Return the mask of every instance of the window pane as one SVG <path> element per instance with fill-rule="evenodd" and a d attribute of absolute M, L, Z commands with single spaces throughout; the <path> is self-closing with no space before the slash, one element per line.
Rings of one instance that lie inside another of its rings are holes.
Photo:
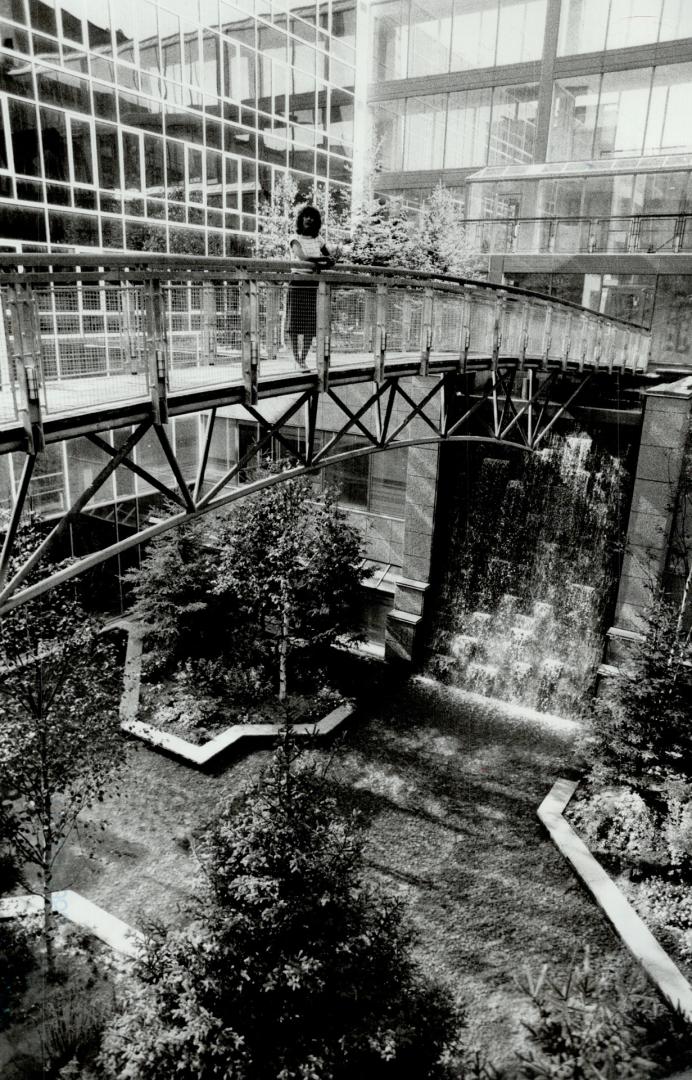
<path fill-rule="evenodd" d="M 64 181 L 69 180 L 65 117 L 64 113 L 49 109 L 40 109 L 45 178 Z"/>
<path fill-rule="evenodd" d="M 452 13 L 452 0 L 425 0 L 425 8 L 416 2 L 411 4 L 408 73 L 409 77 L 448 72 Z"/>
<path fill-rule="evenodd" d="M 407 451 L 402 448 L 372 455 L 370 503 L 370 510 L 375 513 L 400 518 L 404 518 L 406 482 Z"/>
<path fill-rule="evenodd" d="M 117 133 L 115 128 L 107 125 L 98 124 L 95 126 L 98 167 L 98 177 L 99 185 L 103 190 L 110 191 L 121 188 L 118 155 Z"/>
<path fill-rule="evenodd" d="M 368 503 L 368 482 L 370 471 L 370 455 L 364 456 L 340 462 L 325 469 L 324 473 L 325 481 L 337 488 L 339 492 L 339 501 L 342 505 L 367 509 Z M 335 453 L 367 446 L 368 442 L 363 438 L 348 435 L 341 438 L 335 449 Z M 326 433 L 326 439 L 330 438 L 330 433 Z"/>
<path fill-rule="evenodd" d="M 602 82 L 593 157 L 598 158 L 637 155 L 642 152 L 651 78 L 651 68 L 633 71 L 611 72 L 604 74 Z"/>
<path fill-rule="evenodd" d="M 453 93 L 449 95 L 448 116 L 445 153 L 445 168 L 451 168 L 485 164 L 487 157 L 492 91 L 487 89 Z"/>
<path fill-rule="evenodd" d="M 18 173 L 37 177 L 41 176 L 36 110 L 35 105 L 9 98 L 8 102 L 15 169 Z"/>
<path fill-rule="evenodd" d="M 624 48 L 657 41 L 661 12 L 661 0 L 611 0 L 606 49 Z"/>
<path fill-rule="evenodd" d="M 409 31 L 407 13 L 409 4 L 404 0 L 392 0 L 372 6 L 373 80 L 383 80 L 406 77 Z"/>
<path fill-rule="evenodd" d="M 538 92 L 538 85 L 499 87 L 494 90 L 488 164 L 510 163 L 527 163 L 533 160 L 535 139 Z"/>
<path fill-rule="evenodd" d="M 125 188 L 129 191 L 141 191 L 140 146 L 140 135 L 128 132 L 123 132 L 124 176 Z"/>
<path fill-rule="evenodd" d="M 692 36 L 692 4 L 687 0 L 664 0 L 664 4 L 659 36 L 659 40 L 668 40 Z"/>
<path fill-rule="evenodd" d="M 557 80 L 554 86 L 548 150 L 548 161 L 585 160 L 593 157 L 593 143 L 597 113 L 600 77 L 584 75 L 571 79 Z"/>
<path fill-rule="evenodd" d="M 547 0 L 501 0 L 500 6 L 496 64 L 518 63 L 540 58 L 543 48 Z"/>
<path fill-rule="evenodd" d="M 441 95 L 433 95 L 423 98 L 408 98 L 406 105 L 404 169 L 411 170 L 441 168 L 443 163 L 445 128 L 445 97 Z"/>
<path fill-rule="evenodd" d="M 498 0 L 454 0 L 451 51 L 451 70 L 455 71 L 494 65 L 498 20 Z"/>
<path fill-rule="evenodd" d="M 558 55 L 565 55 L 602 50 L 605 46 L 605 41 L 608 19 L 608 0 L 562 0 L 558 47 Z"/>
<path fill-rule="evenodd" d="M 396 171 L 401 169 L 403 161 L 404 101 L 399 100 L 377 104 L 374 108 L 374 123 L 376 142 L 379 152 L 382 168 L 386 170 Z"/>
<path fill-rule="evenodd" d="M 644 153 L 673 153 L 684 152 L 692 146 L 692 126 L 689 121 L 692 110 L 692 63 L 661 66 L 655 69 L 649 112 Z"/>

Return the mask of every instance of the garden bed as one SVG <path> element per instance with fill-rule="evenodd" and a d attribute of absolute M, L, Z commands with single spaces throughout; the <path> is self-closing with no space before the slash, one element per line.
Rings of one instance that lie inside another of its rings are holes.
<path fill-rule="evenodd" d="M 322 736 L 330 734 L 351 716 L 354 708 L 336 690 L 320 690 L 309 696 L 304 693 L 291 695 L 283 703 L 271 695 L 250 704 L 246 701 L 236 704 L 200 690 L 193 692 L 190 677 L 172 676 L 149 683 L 142 676 L 143 637 L 139 627 L 131 622 L 129 629 L 124 688 L 121 704 L 121 725 L 124 730 L 152 746 L 173 754 L 194 765 L 204 766 L 244 738 L 274 739 L 287 724 L 295 734 Z"/>
<path fill-rule="evenodd" d="M 625 784 L 584 784 L 571 804 L 565 816 L 605 867 L 633 908 L 666 950 L 687 979 L 692 980 L 692 807 L 689 796 L 689 786 L 682 780 L 664 783 L 654 781 L 637 788 Z"/>

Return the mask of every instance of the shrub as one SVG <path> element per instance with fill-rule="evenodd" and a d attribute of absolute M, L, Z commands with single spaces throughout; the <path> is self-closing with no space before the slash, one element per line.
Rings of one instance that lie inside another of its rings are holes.
<path fill-rule="evenodd" d="M 672 883 L 656 877 L 639 885 L 636 894 L 636 905 L 640 913 L 653 932 L 662 938 L 665 944 L 674 948 L 683 960 L 692 961 L 692 889 L 688 885 Z"/>
<path fill-rule="evenodd" d="M 8 1027 L 12 1022 L 18 1004 L 26 987 L 28 974 L 36 964 L 27 933 L 13 920 L 0 920 L 0 1032 Z"/>
<path fill-rule="evenodd" d="M 210 890 L 200 906 L 198 923 L 177 934 L 154 928 L 140 973 L 142 986 L 107 1032 L 100 1061 L 109 1080 L 171 1080 L 211 1080 L 223 1076 L 257 1080 L 350 1080 L 358 1075 L 386 1080 L 439 1080 L 450 1075 L 448 1059 L 456 1050 L 461 1015 L 442 988 L 426 982 L 412 960 L 412 936 L 397 902 L 371 893 L 361 880 L 363 833 L 357 819 L 338 810 L 331 784 L 315 766 L 295 762 L 297 752 L 287 734 L 261 782 L 239 809 L 227 808 L 202 850 Z"/>
<path fill-rule="evenodd" d="M 634 862 L 665 863 L 668 859 L 668 851 L 660 830 L 660 824 L 656 812 L 650 808 L 640 794 L 625 787 L 594 790 L 586 799 L 575 803 L 571 809 L 570 815 L 577 830 L 591 849 Z"/>

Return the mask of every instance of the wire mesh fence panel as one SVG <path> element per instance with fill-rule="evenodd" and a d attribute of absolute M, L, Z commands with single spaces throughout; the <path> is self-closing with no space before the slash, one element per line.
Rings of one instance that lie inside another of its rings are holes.
<path fill-rule="evenodd" d="M 469 355 L 485 358 L 492 355 L 494 330 L 497 309 L 494 296 L 479 292 L 470 293 L 469 348 Z"/>
<path fill-rule="evenodd" d="M 218 383 L 240 378 L 241 326 L 241 306 L 239 282 L 189 279 L 168 283 L 163 286 L 167 354 L 169 367 L 168 384 L 171 391 Z"/>
<path fill-rule="evenodd" d="M 548 345 L 548 359 L 552 361 L 562 361 L 565 355 L 566 338 L 567 338 L 569 323 L 569 312 L 565 309 L 554 307 L 551 314 L 550 331 Z"/>
<path fill-rule="evenodd" d="M 294 274 L 287 286 L 284 336 L 287 361 L 291 367 L 314 367 L 316 362 L 316 348 L 318 293 L 318 280 L 302 280 L 300 274 Z"/>
<path fill-rule="evenodd" d="M 525 307 L 524 302 L 517 298 L 510 296 L 505 299 L 503 307 L 500 328 L 500 338 L 499 353 L 501 357 L 516 358 L 519 354 L 522 346 L 523 326 Z"/>
<path fill-rule="evenodd" d="M 389 287 L 387 294 L 385 326 L 386 330 L 386 353 L 388 358 L 395 359 L 399 357 L 420 356 L 424 301 L 424 296 L 421 291 L 403 287 Z"/>
<path fill-rule="evenodd" d="M 463 293 L 441 293 L 434 295 L 433 301 L 431 357 L 443 358 L 451 354 L 455 357 L 459 357 L 463 348 L 462 339 L 464 324 L 464 310 Z"/>
<path fill-rule="evenodd" d="M 527 327 L 527 342 L 526 355 L 533 359 L 540 358 L 544 355 L 545 344 L 547 313 L 547 307 L 543 302 L 530 302 Z"/>
<path fill-rule="evenodd" d="M 144 349 L 142 322 L 133 312 L 141 308 L 141 287 L 138 294 L 123 292 L 124 286 L 119 283 L 78 284 L 33 286 L 32 294 L 36 303 L 39 347 L 36 366 L 44 409 L 49 413 L 78 411 L 124 400 L 141 398 L 147 391 L 147 377 L 141 361 Z M 128 296 L 132 306 L 122 302 L 122 295 Z"/>
<path fill-rule="evenodd" d="M 333 285 L 331 289 L 330 318 L 330 332 L 331 363 L 353 362 L 355 356 L 362 355 L 370 360 L 374 346 L 374 334 L 376 322 L 376 288 Z"/>
<path fill-rule="evenodd" d="M 260 282 L 257 287 L 258 331 L 260 372 L 266 375 L 274 372 L 278 373 L 294 369 L 295 363 L 292 351 L 289 346 L 286 323 L 287 315 L 288 285 L 283 282 Z"/>

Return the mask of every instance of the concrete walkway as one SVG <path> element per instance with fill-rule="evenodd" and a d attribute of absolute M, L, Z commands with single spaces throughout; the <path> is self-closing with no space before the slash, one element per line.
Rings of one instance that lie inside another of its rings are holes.
<path fill-rule="evenodd" d="M 140 932 L 114 916 L 80 894 L 68 889 L 52 893 L 52 910 L 76 925 L 94 935 L 114 950 L 134 959 L 140 952 L 144 942 L 144 937 Z M 0 919 L 4 919 L 40 915 L 43 910 L 43 898 L 34 894 L 17 897 L 11 897 L 0 900 Z"/>

